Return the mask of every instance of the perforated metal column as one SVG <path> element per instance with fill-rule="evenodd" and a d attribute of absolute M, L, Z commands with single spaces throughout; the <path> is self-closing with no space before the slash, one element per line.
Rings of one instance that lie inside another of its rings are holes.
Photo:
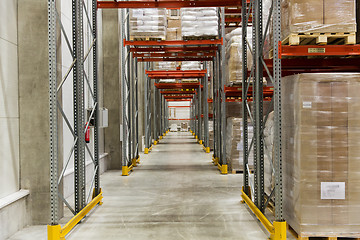
<path fill-rule="evenodd" d="M 83 1 L 79 0 L 73 0 L 72 4 L 73 24 L 73 58 L 77 60 L 73 69 L 73 84 L 74 106 L 74 139 L 78 139 L 74 149 L 74 177 L 75 175 L 74 183 L 75 195 L 74 193 L 75 211 L 76 213 L 80 212 L 86 205 L 85 186 L 85 135 L 84 128 L 85 130 L 84 101 L 83 97 L 84 95 L 84 49 L 83 44 L 84 40 L 83 35 Z"/>
<path fill-rule="evenodd" d="M 282 169 L 282 156 L 281 133 L 281 72 L 281 60 L 279 54 L 279 44 L 281 40 L 281 17 L 280 0 L 273 0 L 273 32 L 274 56 L 273 61 L 274 95 L 274 151 L 275 173 L 275 221 L 283 221 L 283 187 L 282 178 L 283 174 Z"/>

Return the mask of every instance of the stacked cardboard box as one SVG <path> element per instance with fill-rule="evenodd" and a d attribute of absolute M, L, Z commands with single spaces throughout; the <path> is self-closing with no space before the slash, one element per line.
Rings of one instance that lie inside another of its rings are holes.
<path fill-rule="evenodd" d="M 167 22 L 167 26 L 168 26 L 167 30 L 166 39 L 169 40 L 180 40 L 182 39 L 181 30 L 181 18 L 179 17 L 169 17 L 168 15 Z"/>
<path fill-rule="evenodd" d="M 282 81 L 282 132 L 284 179 L 284 213 L 285 219 L 297 233 L 306 236 L 360 236 L 360 115 L 360 74 L 333 73 L 335 74 L 303 74 L 285 77 Z"/>
<path fill-rule="evenodd" d="M 333 33 L 356 32 L 355 0 L 282 0 L 281 4 L 282 24 L 282 30 L 283 38 L 288 36 L 291 33 Z"/>
<path fill-rule="evenodd" d="M 147 8 L 145 9 L 130 9 L 130 38 L 156 38 L 165 39 L 166 35 L 167 24 L 166 17 L 166 9 L 155 9 Z"/>

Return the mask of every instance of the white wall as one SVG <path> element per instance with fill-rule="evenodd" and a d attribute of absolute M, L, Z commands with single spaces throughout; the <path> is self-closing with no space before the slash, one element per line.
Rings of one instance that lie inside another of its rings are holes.
<path fill-rule="evenodd" d="M 17 35 L 17 0 L 0 1 L 0 84 L 0 156 L 0 199 L 18 191 L 20 187 L 19 184 L 19 121 L 18 92 L 18 68 Z"/>
<path fill-rule="evenodd" d="M 168 102 L 169 110 L 169 120 L 174 119 L 189 119 L 190 117 L 190 101 L 178 101 L 174 102 Z"/>

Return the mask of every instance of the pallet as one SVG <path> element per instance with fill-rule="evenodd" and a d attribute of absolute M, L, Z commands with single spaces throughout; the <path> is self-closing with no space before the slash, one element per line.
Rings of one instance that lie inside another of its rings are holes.
<path fill-rule="evenodd" d="M 325 236 L 307 236 L 299 235 L 288 223 L 287 225 L 288 231 L 298 240 L 360 240 L 360 235 L 358 236 L 349 237 L 343 236 L 326 236 L 326 234 L 323 235 Z"/>
<path fill-rule="evenodd" d="M 233 174 L 243 174 L 244 170 L 242 169 L 232 169 L 231 172 Z M 250 167 L 250 173 L 254 173 L 254 169 L 253 171 L 252 167 Z"/>
<path fill-rule="evenodd" d="M 161 41 L 166 39 L 166 37 L 165 36 L 161 37 L 145 36 L 130 36 L 130 40 L 133 41 Z"/>
<path fill-rule="evenodd" d="M 282 44 L 287 45 L 313 45 L 317 44 L 322 45 L 340 45 L 355 44 L 356 42 L 356 34 L 355 32 L 352 32 L 348 33 L 292 33 L 287 36 L 282 42 Z"/>
<path fill-rule="evenodd" d="M 183 40 L 211 40 L 218 39 L 218 36 L 183 36 L 183 38 L 182 36 Z"/>

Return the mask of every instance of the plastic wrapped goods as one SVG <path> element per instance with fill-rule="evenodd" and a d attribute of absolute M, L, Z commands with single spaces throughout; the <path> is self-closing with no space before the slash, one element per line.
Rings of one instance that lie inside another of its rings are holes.
<path fill-rule="evenodd" d="M 288 36 L 292 33 L 352 33 L 356 32 L 355 0 L 282 0 L 281 4 L 282 36 L 284 38 Z"/>
<path fill-rule="evenodd" d="M 231 117 L 227 118 L 226 135 L 226 154 L 228 166 L 230 171 L 235 170 L 244 170 L 243 161 L 243 118 L 238 118 Z M 253 127 L 248 125 L 248 145 L 250 145 L 253 134 Z M 249 155 L 248 162 L 249 169 L 253 169 L 253 151 L 251 151 Z"/>
<path fill-rule="evenodd" d="M 165 9 L 144 8 L 146 9 L 130 9 L 130 38 L 158 38 L 165 39 L 166 35 L 167 22 L 166 17 L 166 13 Z"/>
<path fill-rule="evenodd" d="M 219 27 L 219 20 L 217 10 L 217 8 L 213 7 L 208 7 L 204 8 L 181 8 L 181 22 L 182 28 L 181 32 L 183 38 L 190 37 L 195 37 L 212 36 L 217 37 L 219 33 L 218 31 Z"/>
<path fill-rule="evenodd" d="M 185 61 L 181 63 L 181 70 L 202 70 L 201 63 L 198 61 Z"/>
<path fill-rule="evenodd" d="M 319 73 L 317 74 L 300 74 L 283 78 L 281 82 L 282 94 L 282 153 L 284 177 L 284 218 L 294 230 L 302 236 L 360 236 L 360 94 L 360 74 L 354 73 Z"/>
<path fill-rule="evenodd" d="M 226 79 L 228 85 L 233 84 L 241 84 L 242 80 L 243 71 L 242 70 L 242 52 L 243 50 L 242 45 L 242 41 L 241 28 L 237 28 L 230 33 L 226 35 Z M 252 54 L 247 46 L 247 67 L 250 68 L 252 64 Z M 252 34 L 251 28 L 248 28 L 248 32 L 247 39 L 251 47 L 252 38 Z"/>
<path fill-rule="evenodd" d="M 274 187 L 274 175 L 272 165 L 273 167 L 273 163 L 274 131 L 274 112 L 270 112 L 266 122 L 265 124 L 264 133 L 264 180 L 265 192 L 269 197 L 271 193 L 271 192 Z M 265 120 L 265 115 L 264 117 L 264 122 Z"/>
<path fill-rule="evenodd" d="M 155 69 L 153 70 L 176 70 L 176 62 L 154 62 L 153 68 Z"/>

